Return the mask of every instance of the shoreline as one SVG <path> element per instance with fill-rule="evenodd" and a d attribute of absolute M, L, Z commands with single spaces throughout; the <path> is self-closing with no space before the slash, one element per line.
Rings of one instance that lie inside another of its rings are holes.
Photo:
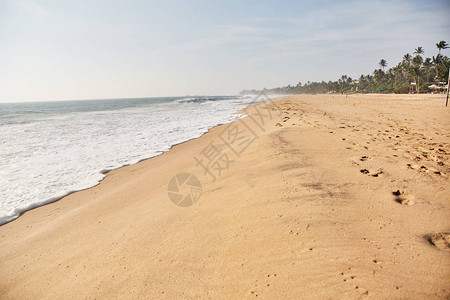
<path fill-rule="evenodd" d="M 135 165 L 147 160 L 160 156 L 169 151 L 175 146 L 197 139 L 209 132 L 209 130 L 215 127 L 220 126 L 225 124 L 219 124 L 213 127 L 212 127 L 207 131 L 198 137 L 195 137 L 179 143 L 170 146 L 170 147 L 167 151 L 163 151 L 157 155 L 141 159 L 135 163 L 131 163 L 120 166 L 116 168 L 110 169 L 104 169 L 98 172 L 105 176 L 92 186 L 77 190 L 70 191 L 61 196 L 56 196 L 38 203 L 33 204 L 26 208 L 21 209 L 17 216 L 11 216 L 12 219 L 8 219 L 4 220 L 0 219 L 0 227 L 14 221 L 19 218 L 23 215 L 28 212 L 36 209 L 59 201 L 66 197 L 71 195 L 71 194 L 88 190 L 94 188 L 100 184 L 106 177 L 108 173 L 124 168 L 128 166 Z"/>
<path fill-rule="evenodd" d="M 101 183 L 106 177 L 109 172 L 113 171 L 148 160 L 158 156 L 162 155 L 167 152 L 175 146 L 197 139 L 209 132 L 212 128 L 228 124 L 235 121 L 231 121 L 227 123 L 220 123 L 215 125 L 211 127 L 206 131 L 197 136 L 172 145 L 168 149 L 164 151 L 159 151 L 160 153 L 153 156 L 143 158 L 135 162 L 129 163 L 110 169 L 101 169 L 98 173 L 104 175 L 100 180 L 88 187 L 69 191 L 60 196 L 55 196 L 37 203 L 34 203 L 25 208 L 16 209 L 15 211 L 19 211 L 15 215 L 6 217 L 0 217 L 0 227 L 13 221 L 19 218 L 26 213 L 33 210 L 38 208 L 44 206 L 54 203 L 61 200 L 66 197 L 72 194 L 90 189 L 95 187 Z M 242 110 L 239 110 L 232 115 L 240 114 L 238 113 Z M 112 100 L 110 99 L 95 99 L 98 100 Z M 73 100 L 76 101 L 85 101 L 83 100 Z M 140 97 L 135 99 L 141 99 Z M 243 106 L 248 104 L 242 104 Z"/>
<path fill-rule="evenodd" d="M 281 112 L 260 126 L 248 117 L 213 127 L 199 137 L 175 145 L 162 154 L 110 171 L 98 185 L 66 196 L 55 202 L 28 211 L 13 221 L 0 226 L 0 292 L 6 298 L 91 298 L 124 297 L 181 298 L 210 297 L 214 298 L 295 297 L 346 297 L 443 298 L 449 296 L 448 286 L 450 254 L 443 242 L 435 240 L 435 246 L 427 240 L 430 235 L 449 232 L 449 212 L 448 179 L 450 160 L 449 111 L 435 102 L 441 97 L 407 97 L 403 95 L 367 97 L 359 95 L 302 95 L 276 99 Z M 172 177 L 183 172 L 194 174 L 202 184 L 202 196 L 193 206 L 177 207 L 168 199 L 167 186 Z M 220 145 L 232 163 L 212 180 L 196 162 L 205 150 L 211 144 Z M 257 136 L 239 155 L 233 155 L 223 142 L 234 127 L 243 124 Z"/>

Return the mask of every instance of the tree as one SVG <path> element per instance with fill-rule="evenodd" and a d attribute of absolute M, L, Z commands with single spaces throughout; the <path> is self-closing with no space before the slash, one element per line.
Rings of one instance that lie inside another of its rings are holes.
<path fill-rule="evenodd" d="M 380 67 L 381 66 L 383 70 L 384 72 L 384 70 L 387 65 L 387 61 L 385 59 L 381 59 L 379 63 Z"/>
<path fill-rule="evenodd" d="M 432 66 L 432 63 L 431 58 L 426 58 L 424 62 L 423 61 L 423 66 L 425 74 L 426 74 L 426 79 L 428 83 L 429 81 L 430 75 L 429 77 L 430 70 Z"/>
<path fill-rule="evenodd" d="M 414 79 L 415 84 L 417 89 L 417 93 L 420 93 L 420 89 L 419 84 L 420 84 L 419 79 L 422 72 L 420 71 L 422 71 L 420 67 L 421 66 L 415 65 L 410 68 L 410 72 Z"/>
<path fill-rule="evenodd" d="M 438 80 L 438 74 L 440 55 L 438 54 L 435 58 L 433 55 L 432 60 L 432 62 L 435 69 L 436 74 L 435 76 L 435 80 Z"/>
<path fill-rule="evenodd" d="M 412 60 L 413 67 L 414 66 L 419 66 L 419 67 L 421 66 L 423 62 L 423 58 L 419 55 L 416 55 Z"/>
<path fill-rule="evenodd" d="M 439 57 L 441 54 L 441 50 L 449 48 L 447 42 L 443 41 L 441 41 L 435 45 L 437 46 L 439 53 Z"/>
<path fill-rule="evenodd" d="M 411 61 L 411 55 L 408 53 L 406 53 L 403 57 L 403 61 L 404 61 L 408 63 Z"/>
<path fill-rule="evenodd" d="M 448 74 L 450 66 L 450 60 L 447 56 L 443 56 L 439 55 L 436 58 L 437 62 L 435 66 L 436 70 L 436 73 L 437 81 L 441 81 L 446 82 L 448 79 Z"/>
<path fill-rule="evenodd" d="M 417 87 L 417 92 L 423 89 L 430 80 L 446 82 L 450 65 L 450 58 L 444 55 L 441 50 L 450 48 L 446 41 L 441 41 L 436 45 L 439 51 L 435 57 L 427 58 L 424 54 L 424 48 L 419 46 L 414 50 L 413 54 L 406 53 L 401 61 L 389 68 L 386 60 L 382 58 L 379 62 L 380 69 L 378 68 L 368 75 L 361 75 L 357 81 L 353 80 L 349 75 L 342 75 L 337 81 L 319 82 L 308 82 L 304 84 L 299 83 L 295 86 L 286 86 L 266 90 L 275 93 L 318 93 L 338 91 L 345 92 L 352 90 L 367 91 L 367 90 L 400 93 L 407 93 L 411 83 Z"/>
<path fill-rule="evenodd" d="M 416 48 L 414 53 L 416 56 L 420 56 L 420 55 L 424 54 L 424 50 L 423 47 L 419 47 L 417 48 Z"/>
<path fill-rule="evenodd" d="M 384 73 L 381 69 L 377 69 L 373 71 L 375 82 L 380 83 L 383 81 L 385 73 L 384 75 Z"/>

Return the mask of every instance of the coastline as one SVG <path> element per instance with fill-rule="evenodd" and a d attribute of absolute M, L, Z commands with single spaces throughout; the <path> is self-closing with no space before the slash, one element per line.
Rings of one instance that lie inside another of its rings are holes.
<path fill-rule="evenodd" d="M 440 298 L 449 296 L 450 252 L 434 246 L 427 240 L 429 235 L 449 231 L 449 207 L 448 184 L 450 112 L 438 102 L 443 96 L 409 95 L 307 95 L 282 98 L 275 102 L 282 111 L 260 127 L 247 117 L 243 119 L 256 137 L 239 155 L 228 154 L 233 162 L 214 180 L 199 167 L 195 160 L 210 143 L 222 144 L 224 130 L 240 121 L 213 127 L 200 137 L 173 146 L 168 152 L 109 172 L 99 184 L 91 188 L 73 193 L 53 203 L 30 210 L 12 222 L 0 226 L 0 293 L 6 298 L 95 298 L 102 297 L 202 298 L 307 297 L 349 297 Z M 172 177 L 183 172 L 192 173 L 200 179 L 203 193 L 197 203 L 188 207 L 177 207 L 167 197 L 167 185 Z M 414 205 L 402 205 L 392 193 L 398 190 L 404 191 Z"/>
<path fill-rule="evenodd" d="M 103 165 L 97 166 L 97 169 L 92 169 L 89 180 L 81 180 L 83 184 L 73 178 L 73 184 L 68 187 L 60 187 L 60 190 L 56 189 L 52 193 L 48 193 L 30 203 L 28 200 L 12 202 L 21 197 L 19 196 L 14 199 L 9 198 L 4 199 L 6 203 L 11 202 L 9 207 L 15 207 L 14 211 L 5 212 L 3 209 L 0 215 L 0 226 L 13 221 L 28 211 L 56 202 L 69 195 L 77 192 L 89 189 L 96 186 L 105 178 L 105 174 L 113 170 L 119 169 L 126 166 L 135 164 L 140 162 L 160 155 L 168 151 L 174 146 L 200 137 L 210 129 L 217 126 L 230 123 L 234 117 L 229 120 L 217 120 L 218 122 L 212 124 L 196 132 L 188 132 L 184 137 L 170 143 L 164 143 L 153 151 L 147 151 L 146 154 L 139 153 L 131 158 L 127 161 L 122 161 L 119 163 L 109 163 L 103 160 Z M 224 98 L 224 96 L 206 98 L 186 98 L 174 99 L 178 102 L 203 102 L 211 99 Z M 26 206 L 16 207 L 19 202 L 29 203 Z M 102 99 L 97 100 L 86 100 L 87 102 L 92 101 L 106 101 Z M 133 100 L 145 100 L 149 98 L 137 98 Z M 22 186 L 16 187 L 13 184 L 13 188 L 23 189 Z M 236 116 L 239 112 L 235 112 L 231 115 Z M 23 180 L 23 185 L 26 186 L 27 182 Z M 47 186 L 37 188 L 43 189 L 47 188 Z M 112 100 L 124 100 L 122 99 L 109 99 Z M 82 167 L 89 170 L 88 166 Z M 60 104 L 64 104 L 64 101 L 60 101 Z M 171 98 L 178 98 L 176 97 L 168 97 Z M 10 183 L 8 186 L 11 188 Z M 3 196 L 8 197 L 8 195 Z"/>

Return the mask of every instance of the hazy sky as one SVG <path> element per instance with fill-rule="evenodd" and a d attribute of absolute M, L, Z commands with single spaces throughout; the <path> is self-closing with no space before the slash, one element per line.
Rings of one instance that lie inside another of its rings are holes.
<path fill-rule="evenodd" d="M 317 1 L 260 0 L 190 1 L 74 0 L 0 0 L 0 102 L 46 100 L 84 99 L 158 96 L 235 94 L 243 89 L 273 87 L 309 81 L 334 80 L 345 74 L 355 77 L 372 72 L 382 57 L 392 64 L 399 62 L 406 52 L 412 53 L 417 46 L 424 47 L 426 56 L 437 55 L 436 43 L 443 39 L 450 43 L 450 5 L 448 0 L 392 1 Z"/>

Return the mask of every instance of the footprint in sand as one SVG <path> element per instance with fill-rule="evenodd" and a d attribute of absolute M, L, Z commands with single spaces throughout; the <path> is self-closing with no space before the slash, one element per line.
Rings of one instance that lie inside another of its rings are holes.
<path fill-rule="evenodd" d="M 426 173 L 429 173 L 429 171 L 427 167 L 422 165 L 422 167 L 421 165 L 419 170 Z"/>
<path fill-rule="evenodd" d="M 436 175 L 443 176 L 441 177 L 447 178 L 448 176 L 447 174 L 443 172 L 438 170 L 434 170 L 433 173 Z"/>
<path fill-rule="evenodd" d="M 420 166 L 416 164 L 407 164 L 407 167 L 411 169 L 418 170 L 420 169 Z"/>
<path fill-rule="evenodd" d="M 436 234 L 431 234 L 428 238 L 429 242 L 435 246 L 439 249 L 447 251 L 450 251 L 450 233 L 434 233 Z"/>
<path fill-rule="evenodd" d="M 381 170 L 378 171 L 374 173 L 371 173 L 370 176 L 377 177 L 382 174 L 385 173 Z"/>
<path fill-rule="evenodd" d="M 376 172 L 370 172 L 369 170 L 365 169 L 361 169 L 360 171 L 362 174 L 366 174 L 373 177 L 377 177 L 382 174 L 384 173 L 383 170 L 380 169 Z"/>
<path fill-rule="evenodd" d="M 399 190 L 396 191 L 392 193 L 396 198 L 395 197 L 396 202 L 401 203 L 399 204 L 411 206 L 415 204 L 415 197 L 412 195 L 408 195 L 404 193 L 406 192 Z"/>
<path fill-rule="evenodd" d="M 359 171 L 363 174 L 369 174 L 370 172 L 370 171 L 366 169 L 362 169 Z"/>

